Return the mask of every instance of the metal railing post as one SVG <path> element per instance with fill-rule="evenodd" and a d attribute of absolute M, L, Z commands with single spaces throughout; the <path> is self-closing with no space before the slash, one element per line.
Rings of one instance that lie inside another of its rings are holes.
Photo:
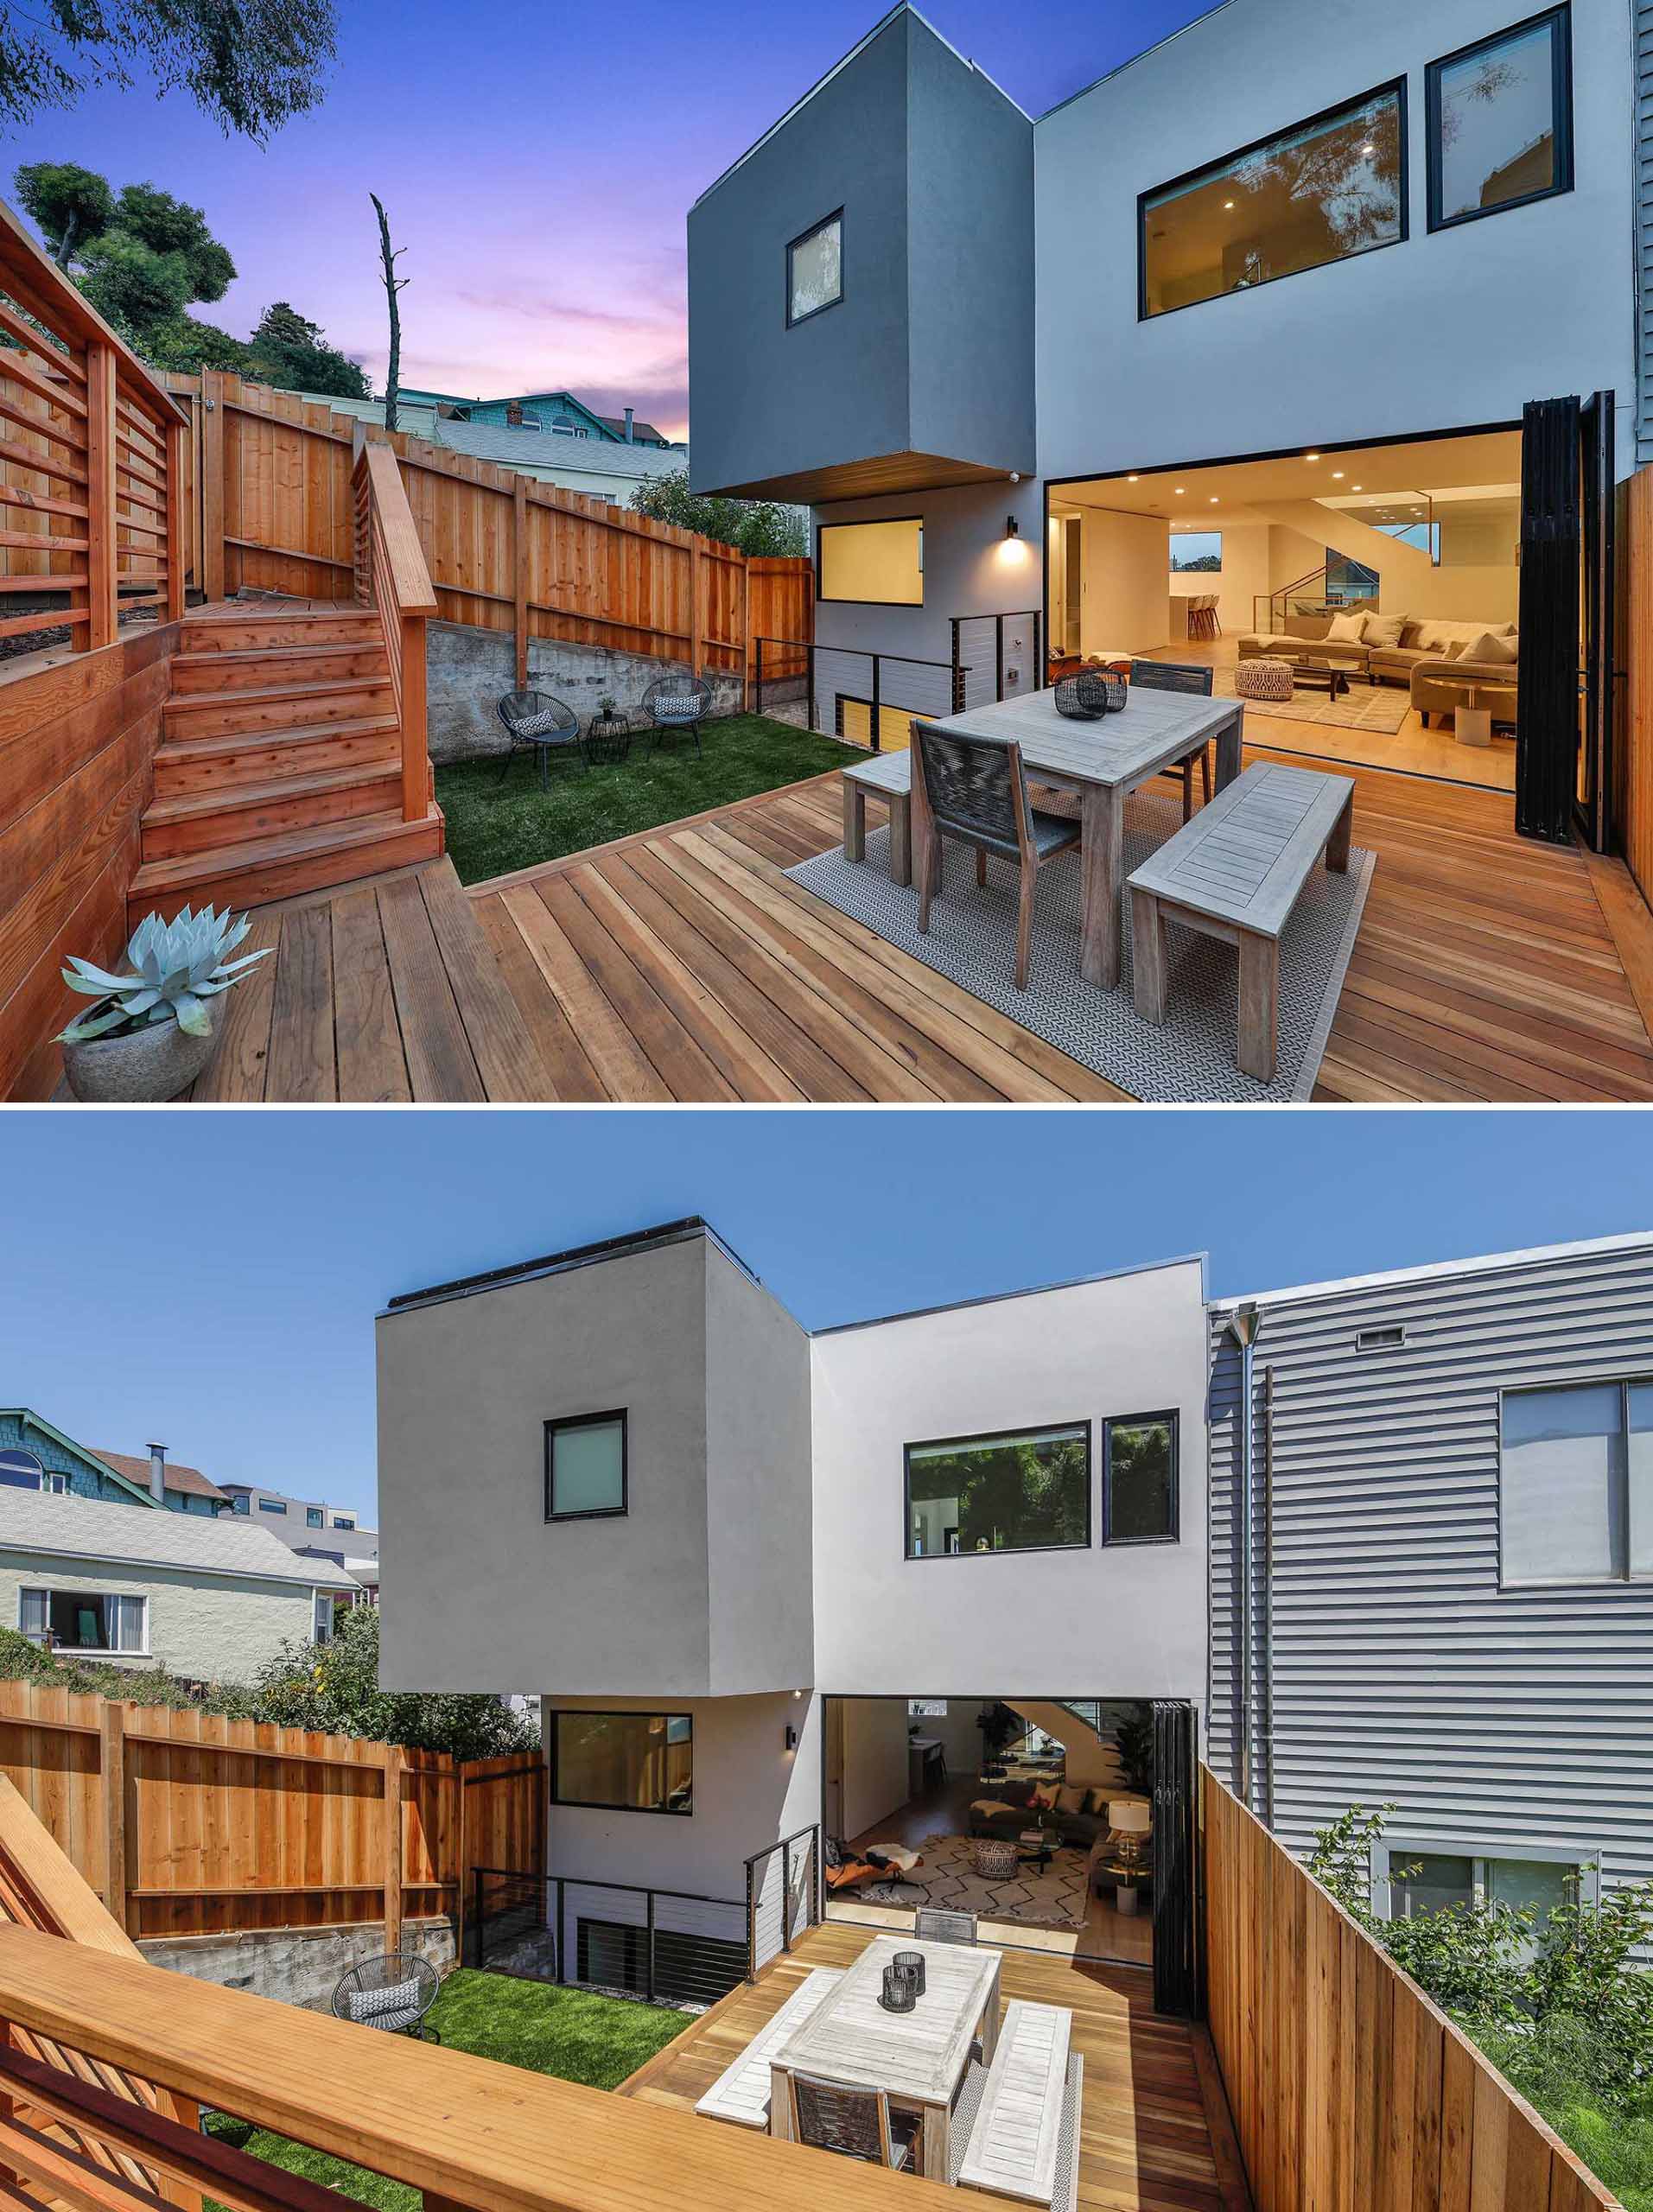
<path fill-rule="evenodd" d="M 995 701 L 1002 701 L 1004 694 L 1004 616 L 1001 612 L 995 617 Z"/>
<path fill-rule="evenodd" d="M 760 635 L 755 641 L 755 694 L 754 709 L 756 713 L 761 716 L 763 695 L 763 639 Z"/>
<path fill-rule="evenodd" d="M 655 1954 L 656 1914 L 655 1891 L 651 1887 L 646 1893 L 646 1995 L 651 2002 L 655 1999 Z"/>
<path fill-rule="evenodd" d="M 788 1952 L 792 1949 L 791 1929 L 792 1904 L 790 1885 L 790 1840 L 782 1844 L 783 1863 L 783 1884 L 781 1896 L 782 1949 Z"/>
<path fill-rule="evenodd" d="M 756 1980 L 756 1940 L 753 1885 L 753 1868 L 752 1859 L 748 1859 L 745 1864 L 747 1956 L 747 1980 L 752 1982 Z"/>
<path fill-rule="evenodd" d="M 567 1982 L 564 1952 L 565 1913 L 564 1909 L 564 1878 L 556 1878 L 556 1927 L 554 1936 L 554 1954 L 556 1980 L 560 1985 Z"/>
<path fill-rule="evenodd" d="M 806 646 L 807 662 L 807 709 L 806 721 L 808 728 L 814 730 L 816 727 L 817 699 L 816 683 L 816 648 L 812 642 Z"/>
<path fill-rule="evenodd" d="M 871 655 L 872 669 L 871 689 L 871 717 L 870 737 L 871 749 L 875 753 L 881 749 L 880 728 L 881 715 L 881 656 L 875 652 Z"/>
<path fill-rule="evenodd" d="M 484 1875 L 481 1867 L 474 1870 L 474 1899 L 473 1924 L 475 1931 L 474 1963 L 479 1970 L 483 1967 L 485 1955 L 485 1936 L 483 1915 L 484 1891 Z"/>
<path fill-rule="evenodd" d="M 1039 611 L 1036 609 L 1032 611 L 1033 640 L 1033 656 L 1035 689 L 1046 688 L 1046 668 L 1045 658 L 1040 650 L 1041 616 Z"/>

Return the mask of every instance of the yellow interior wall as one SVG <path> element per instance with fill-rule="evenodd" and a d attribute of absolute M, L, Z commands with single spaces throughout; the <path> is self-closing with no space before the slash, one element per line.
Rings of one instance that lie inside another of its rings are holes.
<path fill-rule="evenodd" d="M 909 747 L 910 728 L 912 719 L 925 710 L 881 702 L 879 715 L 880 749 L 887 753 Z M 855 744 L 871 746 L 871 708 L 868 702 L 841 696 L 839 702 L 841 734 Z"/>

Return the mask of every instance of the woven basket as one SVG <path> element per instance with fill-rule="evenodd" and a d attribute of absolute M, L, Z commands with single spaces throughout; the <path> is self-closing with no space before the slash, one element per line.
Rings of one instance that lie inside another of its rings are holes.
<path fill-rule="evenodd" d="M 1058 712 L 1067 719 L 1092 721 L 1103 718 L 1110 709 L 1109 685 L 1100 671 L 1085 669 L 1061 679 L 1054 688 L 1054 699 Z"/>

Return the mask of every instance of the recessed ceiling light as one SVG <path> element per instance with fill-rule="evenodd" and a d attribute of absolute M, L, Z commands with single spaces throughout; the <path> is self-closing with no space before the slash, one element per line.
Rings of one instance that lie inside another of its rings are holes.
<path fill-rule="evenodd" d="M 1339 470 L 1332 472 L 1332 477 L 1334 480 L 1342 480 L 1345 475 L 1345 472 Z"/>
<path fill-rule="evenodd" d="M 1219 503 L 1218 499 L 1216 496 L 1212 496 L 1210 499 L 1210 504 L 1215 505 Z"/>
<path fill-rule="evenodd" d="M 1305 454 L 1304 458 L 1307 462 L 1317 462 L 1321 457 L 1318 451 L 1311 451 Z"/>
<path fill-rule="evenodd" d="M 1184 487 L 1174 487 L 1174 496 L 1184 496 Z"/>
<path fill-rule="evenodd" d="M 1128 477 L 1128 481 L 1135 483 L 1140 480 L 1139 475 L 1132 474 Z"/>
<path fill-rule="evenodd" d="M 1354 492 L 1361 492 L 1364 487 L 1357 483 L 1351 487 Z"/>
<path fill-rule="evenodd" d="M 1231 199 L 1223 203 L 1225 210 L 1231 211 L 1234 209 L 1236 204 Z"/>

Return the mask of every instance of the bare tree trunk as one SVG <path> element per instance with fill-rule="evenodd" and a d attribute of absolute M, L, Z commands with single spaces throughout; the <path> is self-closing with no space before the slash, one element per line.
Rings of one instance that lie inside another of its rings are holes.
<path fill-rule="evenodd" d="M 377 194 L 369 193 L 378 217 L 383 280 L 387 296 L 390 335 L 385 397 L 385 426 L 388 433 L 397 429 L 397 401 L 401 329 L 397 295 L 409 280 L 397 278 L 393 266 L 402 250 L 392 250 L 387 214 Z"/>

